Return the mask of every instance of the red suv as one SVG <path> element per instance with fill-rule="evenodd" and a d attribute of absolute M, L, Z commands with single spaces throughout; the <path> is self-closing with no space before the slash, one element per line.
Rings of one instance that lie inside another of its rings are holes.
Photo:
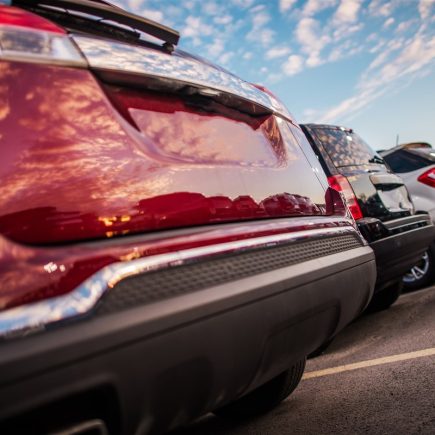
<path fill-rule="evenodd" d="M 16 1 L 0 8 L 0 124 L 2 201 L 0 207 L 0 433 L 48 433 L 58 431 L 123 434 L 164 432 L 211 410 L 223 416 L 263 412 L 287 397 L 301 379 L 306 356 L 339 331 L 363 310 L 372 296 L 376 274 L 373 252 L 359 233 L 338 192 L 329 188 L 324 174 L 302 131 L 282 104 L 270 94 L 205 61 L 176 49 L 179 33 L 103 2 L 79 0 Z"/>

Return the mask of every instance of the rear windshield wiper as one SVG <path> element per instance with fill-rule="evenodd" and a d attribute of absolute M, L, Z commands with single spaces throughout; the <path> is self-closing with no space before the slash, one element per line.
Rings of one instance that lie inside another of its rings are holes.
<path fill-rule="evenodd" d="M 110 20 L 120 24 L 125 25 L 152 36 L 165 42 L 165 44 L 173 47 L 178 44 L 180 36 L 178 31 L 148 19 L 128 12 L 116 7 L 88 0 L 17 0 L 12 3 L 19 5 L 24 5 L 32 7 L 37 6 L 41 8 L 47 7 L 48 8 L 53 7 L 62 8 L 97 16 L 103 19 Z"/>
<path fill-rule="evenodd" d="M 373 156 L 370 160 L 369 158 L 368 162 L 371 163 L 385 164 L 385 161 L 381 158 L 378 156 L 377 155 Z"/>

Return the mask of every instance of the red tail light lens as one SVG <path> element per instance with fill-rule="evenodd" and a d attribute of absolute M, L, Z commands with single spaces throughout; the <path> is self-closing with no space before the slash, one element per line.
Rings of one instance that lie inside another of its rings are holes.
<path fill-rule="evenodd" d="M 418 181 L 431 187 L 435 187 L 435 168 L 432 168 L 422 174 L 418 177 Z"/>
<path fill-rule="evenodd" d="M 331 188 L 343 194 L 345 198 L 348 207 L 351 214 L 355 220 L 362 219 L 363 215 L 356 198 L 352 188 L 346 177 L 338 175 L 328 177 L 328 182 Z"/>
<path fill-rule="evenodd" d="M 36 30 L 41 30 L 61 34 L 65 34 L 64 30 L 53 23 L 39 16 L 21 9 L 14 7 L 0 6 L 0 25 L 17 26 L 23 28 L 31 29 Z"/>
<path fill-rule="evenodd" d="M 44 18 L 19 8 L 6 6 L 0 6 L 0 60 L 12 60 L 41 63 L 46 63 L 59 64 L 71 66 L 86 66 L 86 63 L 79 51 L 63 29 L 52 23 Z"/>
<path fill-rule="evenodd" d="M 347 216 L 348 212 L 346 205 L 342 196 L 336 189 L 329 187 L 326 192 L 325 197 L 326 207 L 326 211 L 327 215 L 334 215 Z"/>

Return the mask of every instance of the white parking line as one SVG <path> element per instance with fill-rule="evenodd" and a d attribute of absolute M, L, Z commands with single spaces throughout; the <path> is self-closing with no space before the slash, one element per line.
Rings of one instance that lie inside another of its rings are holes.
<path fill-rule="evenodd" d="M 431 356 L 435 356 L 435 348 L 429 348 L 423 350 L 400 354 L 354 363 L 316 371 L 306 372 L 303 376 L 303 380 L 319 377 L 326 376 L 348 371 L 369 367 L 386 364 L 402 361 Z"/>

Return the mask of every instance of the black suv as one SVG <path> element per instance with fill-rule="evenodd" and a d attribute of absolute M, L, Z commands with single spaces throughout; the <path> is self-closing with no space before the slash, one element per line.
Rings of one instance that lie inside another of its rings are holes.
<path fill-rule="evenodd" d="M 435 236 L 428 214 L 416 214 L 414 207 L 407 190 L 401 178 L 390 171 L 382 158 L 351 129 L 331 125 L 307 124 L 301 126 L 328 177 L 328 181 L 331 187 L 341 192 L 345 198 L 349 209 L 361 232 L 375 252 L 378 274 L 374 295 L 368 309 L 374 311 L 385 309 L 395 302 L 401 293 L 402 277 L 412 266 L 416 264 Z"/>

